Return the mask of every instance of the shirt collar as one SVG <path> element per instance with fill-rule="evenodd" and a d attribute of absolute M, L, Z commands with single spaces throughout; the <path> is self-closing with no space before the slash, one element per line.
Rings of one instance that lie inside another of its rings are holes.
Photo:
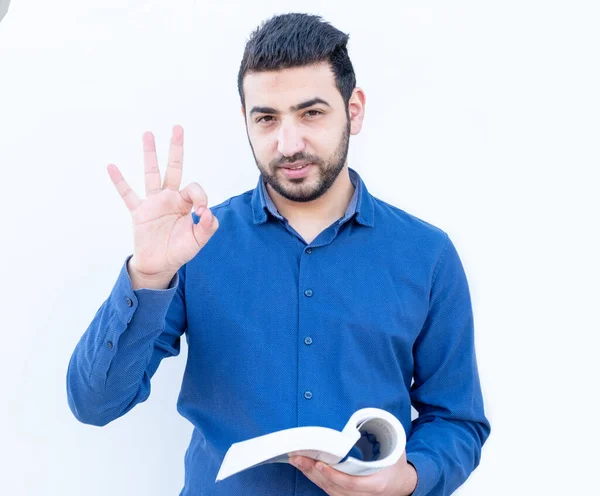
<path fill-rule="evenodd" d="M 359 174 L 353 168 L 348 168 L 350 179 L 355 188 L 354 192 L 342 220 L 345 220 L 355 214 L 355 219 L 359 224 L 373 227 L 374 207 L 374 202 Z M 252 207 L 254 224 L 261 224 L 267 221 L 268 217 L 268 213 L 279 219 L 284 219 L 277 210 L 272 200 L 269 195 L 262 176 L 263 175 L 259 175 L 258 183 L 252 194 Z"/>

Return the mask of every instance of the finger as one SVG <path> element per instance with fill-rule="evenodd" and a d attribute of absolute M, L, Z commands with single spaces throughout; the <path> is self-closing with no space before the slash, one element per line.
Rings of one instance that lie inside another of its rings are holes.
<path fill-rule="evenodd" d="M 182 174 L 183 152 L 183 128 L 178 125 L 173 126 L 171 141 L 169 151 L 168 164 L 163 184 L 163 188 L 169 188 L 178 191 L 181 183 Z"/>
<path fill-rule="evenodd" d="M 194 182 L 187 185 L 180 193 L 185 202 L 193 205 L 193 214 L 200 216 L 199 220 L 192 214 L 192 226 L 193 234 L 200 248 L 204 246 L 219 227 L 218 219 L 207 206 L 207 195 L 201 186 Z"/>
<path fill-rule="evenodd" d="M 379 474 L 373 474 L 369 476 L 356 476 L 347 474 L 325 464 L 319 463 L 315 465 L 315 471 L 320 472 L 325 479 L 329 482 L 332 489 L 342 492 L 351 492 L 373 494 L 378 494 L 382 493 L 385 484 L 385 480 L 381 478 Z"/>
<path fill-rule="evenodd" d="M 322 489 L 327 492 L 328 495 L 333 496 L 337 494 L 333 488 L 331 482 L 327 480 L 323 474 L 315 468 L 315 460 L 306 457 L 298 456 L 290 459 L 290 462 L 295 466 L 310 480 Z"/>
<path fill-rule="evenodd" d="M 161 189 L 161 180 L 159 168 L 156 151 L 155 140 L 154 135 L 149 131 L 144 133 L 142 138 L 143 142 L 144 167 L 145 177 L 145 187 L 146 197 L 158 193 Z"/>
<path fill-rule="evenodd" d="M 218 219 L 209 208 L 203 208 L 200 219 L 196 224 L 193 224 L 193 233 L 199 247 L 202 248 L 209 240 L 219 227 Z"/>
<path fill-rule="evenodd" d="M 379 494 L 383 492 L 386 486 L 387 479 L 381 472 L 366 476 L 355 476 L 344 473 L 326 464 L 310 459 L 302 458 L 301 462 L 303 466 L 302 472 L 321 487 L 325 488 L 333 494 Z"/>
<path fill-rule="evenodd" d="M 338 496 L 339 493 L 334 489 L 332 488 L 330 483 L 319 473 L 314 470 L 306 470 L 300 469 L 305 476 L 324 491 L 325 491 L 328 496 Z"/>
<path fill-rule="evenodd" d="M 194 207 L 194 212 L 200 215 L 201 211 L 199 213 L 198 209 L 202 209 L 207 207 L 207 196 L 203 188 L 197 182 L 193 182 L 188 184 L 185 188 L 180 191 L 180 193 L 183 199 Z"/>
<path fill-rule="evenodd" d="M 118 192 L 125 202 L 126 205 L 130 212 L 132 212 L 140 205 L 141 201 L 125 180 L 116 165 L 110 164 L 106 167 L 110 177 Z"/>

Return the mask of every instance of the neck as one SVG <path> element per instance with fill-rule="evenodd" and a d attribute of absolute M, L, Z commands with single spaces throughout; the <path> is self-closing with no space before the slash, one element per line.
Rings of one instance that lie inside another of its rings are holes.
<path fill-rule="evenodd" d="M 310 202 L 298 202 L 292 201 L 282 196 L 274 190 L 267 183 L 267 190 L 279 213 L 291 222 L 308 222 L 316 224 L 330 224 L 343 216 L 349 204 L 355 189 L 351 182 L 347 164 L 346 164 L 331 187 L 320 197 Z"/>

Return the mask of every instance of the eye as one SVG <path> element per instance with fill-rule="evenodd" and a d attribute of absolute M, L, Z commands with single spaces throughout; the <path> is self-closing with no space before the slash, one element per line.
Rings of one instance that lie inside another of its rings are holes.
<path fill-rule="evenodd" d="M 256 120 L 257 123 L 264 122 L 270 122 L 269 118 L 270 119 L 274 118 L 273 117 L 268 115 L 266 116 L 261 117 Z"/>
<path fill-rule="evenodd" d="M 314 117 L 318 115 L 322 114 L 324 113 L 318 110 L 310 110 L 306 112 L 305 115 L 307 115 L 309 114 Z M 313 114 L 310 113 L 315 113 Z"/>

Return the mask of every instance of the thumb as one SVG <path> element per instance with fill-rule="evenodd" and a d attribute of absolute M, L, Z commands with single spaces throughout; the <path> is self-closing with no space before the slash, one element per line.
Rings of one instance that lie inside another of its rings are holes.
<path fill-rule="evenodd" d="M 194 211 L 192 211 L 193 231 L 195 238 L 200 246 L 204 246 L 217 229 L 218 229 L 219 225 L 217 217 L 213 214 L 210 208 L 200 206 Z"/>

